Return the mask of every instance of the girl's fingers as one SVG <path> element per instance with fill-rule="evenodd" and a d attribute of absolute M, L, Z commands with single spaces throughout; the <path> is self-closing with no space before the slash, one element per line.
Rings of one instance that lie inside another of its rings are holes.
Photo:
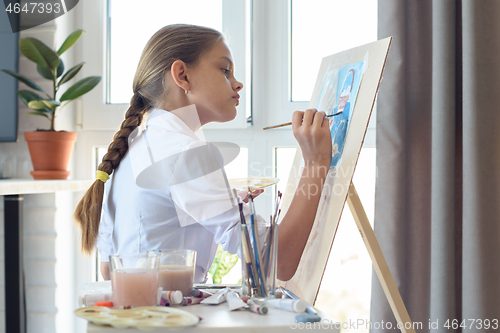
<path fill-rule="evenodd" d="M 304 114 L 304 116 L 302 124 L 305 125 L 312 125 L 313 123 L 313 119 L 318 110 L 314 109 L 307 109 Z"/>
<path fill-rule="evenodd" d="M 303 111 L 295 111 L 292 116 L 292 129 L 295 130 L 301 126 L 304 113 Z"/>
<path fill-rule="evenodd" d="M 325 114 L 322 110 L 321 112 L 317 112 L 314 114 L 313 125 L 320 127 L 321 127 L 324 121 L 325 117 Z"/>

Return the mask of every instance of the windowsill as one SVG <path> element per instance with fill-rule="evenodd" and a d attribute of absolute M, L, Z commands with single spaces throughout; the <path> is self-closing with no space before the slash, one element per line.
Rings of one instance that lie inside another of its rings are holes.
<path fill-rule="evenodd" d="M 22 179 L 17 179 L 0 179 L 0 195 L 22 194 L 49 193 L 59 191 L 80 191 L 87 190 L 94 181 L 95 180 L 44 180 Z"/>

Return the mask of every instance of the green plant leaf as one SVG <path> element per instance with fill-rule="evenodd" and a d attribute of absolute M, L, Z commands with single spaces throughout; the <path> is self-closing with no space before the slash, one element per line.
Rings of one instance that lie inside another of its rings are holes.
<path fill-rule="evenodd" d="M 47 109 L 47 107 L 43 102 L 42 104 L 42 100 L 33 100 L 28 103 L 28 107 L 34 110 L 41 111 L 43 111 Z"/>
<path fill-rule="evenodd" d="M 44 78 L 52 81 L 53 79 L 52 71 L 49 69 L 38 64 L 37 65 L 37 72 Z"/>
<path fill-rule="evenodd" d="M 237 255 L 233 254 L 229 254 L 229 253 L 224 251 L 221 256 L 219 263 L 215 272 L 212 278 L 214 283 L 218 284 L 222 283 L 222 278 L 229 273 L 229 272 L 234 266 L 237 263 L 238 259 Z"/>
<path fill-rule="evenodd" d="M 40 111 L 48 108 L 51 110 L 53 110 L 60 105 L 60 103 L 56 101 L 52 100 L 45 100 L 41 99 L 43 100 L 33 100 L 28 103 L 28 107 L 32 109 Z"/>
<path fill-rule="evenodd" d="M 217 270 L 217 268 L 219 264 L 221 256 L 223 251 L 220 245 L 218 247 L 215 255 L 211 266 L 208 273 L 209 274 L 213 276 Z"/>
<path fill-rule="evenodd" d="M 63 59 L 60 59 L 60 63 L 57 69 L 56 76 L 56 78 L 58 78 L 62 75 L 63 75 L 65 67 L 64 68 L 64 64 L 62 60 Z"/>
<path fill-rule="evenodd" d="M 229 273 L 229 272 L 234 266 L 238 260 L 238 256 L 234 254 L 234 255 L 222 250 L 222 247 L 219 245 L 211 267 L 210 268 L 208 273 L 212 276 L 213 283 L 218 284 L 222 283 L 222 278 Z"/>
<path fill-rule="evenodd" d="M 55 69 L 59 66 L 60 60 L 58 54 L 51 49 L 44 43 L 37 39 L 29 37 L 25 38 L 21 38 L 19 41 L 19 46 L 22 53 L 29 59 L 41 66 L 47 68 L 51 70 Z"/>
<path fill-rule="evenodd" d="M 49 117 L 47 113 L 41 112 L 28 112 L 27 114 L 37 115 L 47 117 L 45 118 L 49 119 Z"/>
<path fill-rule="evenodd" d="M 40 75 L 45 78 L 52 81 L 53 79 L 52 71 L 47 68 L 44 67 L 37 64 L 37 70 Z M 63 73 L 65 68 L 64 69 L 64 64 L 61 58 L 56 74 L 56 78 L 60 77 Z"/>
<path fill-rule="evenodd" d="M 100 76 L 91 76 L 93 77 L 88 77 L 79 81 L 72 86 L 61 96 L 60 101 L 72 100 L 79 97 L 93 89 L 96 85 L 100 82 L 101 78 Z"/>
<path fill-rule="evenodd" d="M 60 48 L 57 52 L 57 53 L 59 56 L 61 55 L 73 45 L 80 37 L 84 30 L 80 29 L 79 29 L 70 34 L 64 42 Z"/>
<path fill-rule="evenodd" d="M 7 70 L 0 70 L 1 71 L 12 76 L 18 80 L 25 84 L 29 87 L 42 92 L 46 94 L 46 93 L 42 88 L 37 85 L 32 81 L 26 77 L 20 74 Z"/>
<path fill-rule="evenodd" d="M 24 104 L 29 107 L 28 105 L 29 103 L 30 102 L 34 100 L 39 100 L 43 99 L 43 98 L 34 92 L 27 90 L 20 90 L 19 92 L 18 90 L 18 95 Z"/>
<path fill-rule="evenodd" d="M 80 70 L 83 67 L 84 63 L 84 62 L 81 63 L 68 70 L 63 76 L 60 80 L 57 86 L 59 86 L 58 87 L 72 79 Z"/>

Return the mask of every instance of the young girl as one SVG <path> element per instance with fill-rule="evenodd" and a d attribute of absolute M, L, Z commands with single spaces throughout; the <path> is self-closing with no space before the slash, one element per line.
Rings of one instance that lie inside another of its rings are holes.
<path fill-rule="evenodd" d="M 133 96 L 123 121 L 97 171 L 97 179 L 79 203 L 74 216 L 82 231 L 82 251 L 90 254 L 97 244 L 101 257 L 101 270 L 105 279 L 109 279 L 109 254 L 142 252 L 162 248 L 183 248 L 197 250 L 195 282 L 205 281 L 218 244 L 231 253 L 236 253 L 240 244 L 238 223 L 240 218 L 237 207 L 224 208 L 221 199 L 228 191 L 209 177 L 197 178 L 196 186 L 185 180 L 179 196 L 172 191 L 180 186 L 169 181 L 166 187 L 157 189 L 140 186 L 137 174 L 137 159 L 131 158 L 133 149 L 129 150 L 129 144 L 138 146 L 142 139 L 130 139 L 141 133 L 152 159 L 155 154 L 164 150 L 195 151 L 201 144 L 195 133 L 202 126 L 210 122 L 226 122 L 235 118 L 242 83 L 235 79 L 232 55 L 221 33 L 209 28 L 190 25 L 170 25 L 159 30 L 150 40 L 143 51 L 133 82 Z M 295 111 L 292 118 L 293 133 L 301 148 L 305 164 L 299 184 L 289 209 L 280 224 L 278 247 L 278 279 L 289 280 L 294 275 L 313 224 L 322 188 L 331 160 L 331 144 L 329 126 L 324 113 L 309 109 L 304 112 Z M 197 171 L 207 167 L 202 158 L 195 157 L 186 162 L 186 168 Z M 106 200 L 103 206 L 104 184 L 113 172 L 113 176 L 106 187 Z M 249 222 L 249 209 L 245 204 L 244 212 Z M 198 223 L 184 223 L 186 217 Z M 261 226 L 263 219 L 258 217 L 257 221 Z M 157 150 L 151 153 L 152 146 Z"/>

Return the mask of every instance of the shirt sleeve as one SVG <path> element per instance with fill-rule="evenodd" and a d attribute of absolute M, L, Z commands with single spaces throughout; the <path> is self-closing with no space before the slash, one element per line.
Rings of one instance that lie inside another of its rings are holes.
<path fill-rule="evenodd" d="M 113 178 L 112 175 L 109 181 L 109 186 L 106 186 L 106 197 L 104 201 L 103 206 L 101 217 L 101 221 L 99 226 L 99 230 L 97 242 L 97 246 L 100 256 L 100 262 L 109 262 L 109 255 L 114 254 L 113 239 L 113 231 L 114 217 L 110 213 L 109 206 L 110 202 L 108 200 L 109 189 L 110 189 Z"/>

